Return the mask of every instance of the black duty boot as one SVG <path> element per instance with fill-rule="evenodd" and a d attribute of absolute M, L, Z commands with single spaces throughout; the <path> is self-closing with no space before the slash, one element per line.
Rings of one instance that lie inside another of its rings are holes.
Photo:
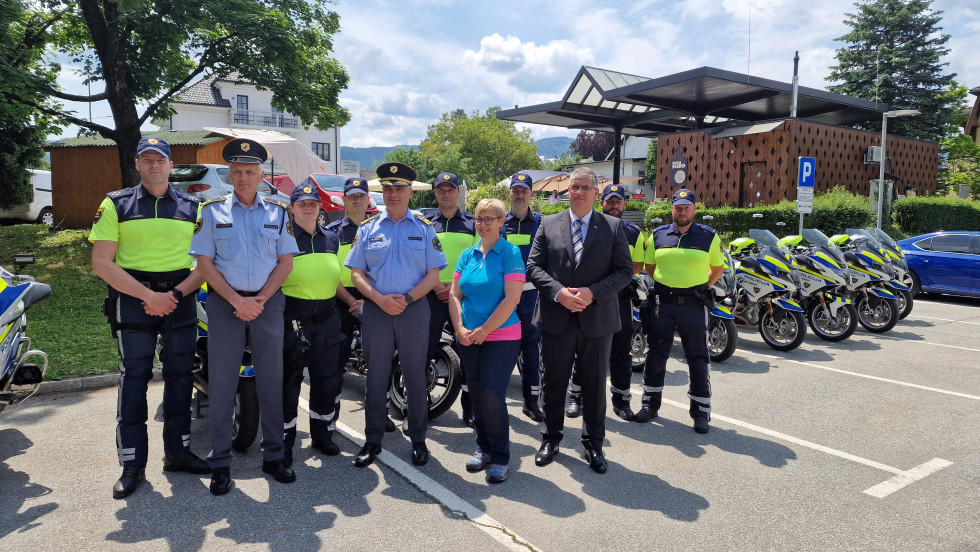
<path fill-rule="evenodd" d="M 626 421 L 632 421 L 635 415 L 630 406 L 630 396 L 627 394 L 622 394 L 615 388 L 613 388 L 611 399 L 614 414 Z"/>
<path fill-rule="evenodd" d="M 694 422 L 694 430 L 700 434 L 705 434 L 709 432 L 710 410 L 711 412 L 710 399 L 690 396 L 690 414 Z"/>
<path fill-rule="evenodd" d="M 132 494 L 136 489 L 139 483 L 145 480 L 145 467 L 125 467 L 120 478 L 113 487 L 113 498 L 118 499 L 124 498 Z"/>
<path fill-rule="evenodd" d="M 661 404 L 662 396 L 662 392 L 657 392 L 649 393 L 645 392 L 641 398 L 642 405 L 640 410 L 635 413 L 633 420 L 639 423 L 646 423 L 657 417 Z"/>
<path fill-rule="evenodd" d="M 582 415 L 582 402 L 581 391 L 573 391 L 570 389 L 567 398 L 565 410 L 566 416 L 570 418 L 576 418 Z"/>
<path fill-rule="evenodd" d="M 524 405 L 522 409 L 522 413 L 533 421 L 536 422 L 540 422 L 544 419 L 543 414 L 539 408 L 537 402 L 537 398 L 530 400 L 525 400 Z"/>

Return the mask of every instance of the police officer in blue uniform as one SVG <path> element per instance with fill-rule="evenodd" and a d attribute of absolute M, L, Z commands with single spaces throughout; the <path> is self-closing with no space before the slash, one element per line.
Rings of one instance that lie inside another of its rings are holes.
<path fill-rule="evenodd" d="M 522 389 L 523 401 L 522 413 L 533 421 L 539 422 L 544 420 L 539 404 L 541 374 L 540 369 L 540 352 L 541 330 L 531 322 L 538 293 L 531 282 L 526 282 L 516 311 L 521 324 Z M 532 177 L 526 173 L 517 173 L 512 176 L 509 189 L 511 208 L 506 216 L 502 230 L 502 234 L 507 241 L 517 246 L 526 265 L 532 242 L 541 221 L 541 214 L 530 210 L 529 205 L 532 195 Z"/>
<path fill-rule="evenodd" d="M 442 245 L 447 265 L 440 273 L 439 281 L 426 296 L 430 310 L 429 334 L 427 352 L 427 359 L 434 358 L 444 330 L 445 324 L 450 321 L 448 304 L 453 274 L 458 259 L 463 251 L 478 242 L 473 214 L 458 207 L 458 200 L 460 192 L 457 176 L 452 173 L 441 173 L 435 178 L 434 187 L 438 209 L 426 216 Z M 468 426 L 473 427 L 473 414 L 467 386 L 464 382 L 461 388 L 460 400 L 463 419 Z"/>
<path fill-rule="evenodd" d="M 197 331 L 195 292 L 202 282 L 200 274 L 190 272 L 192 258 L 187 254 L 199 205 L 198 199 L 170 187 L 168 180 L 173 165 L 169 146 L 164 139 L 144 137 L 137 146 L 136 168 L 142 178 L 139 185 L 109 193 L 98 209 L 91 234 L 93 272 L 107 283 L 109 288 L 106 310 L 112 331 L 118 341 L 121 374 L 117 405 L 117 455 L 124 472 L 113 488 L 113 497 L 119 499 L 131 495 L 144 478 L 148 452 L 146 387 L 151 378 L 158 335 L 163 345 L 160 354 L 164 383 L 163 410 L 164 470 L 202 474 L 210 472 L 210 466 L 190 451 L 190 408 L 193 378 L 192 373 Z"/>
<path fill-rule="evenodd" d="M 632 360 L 631 351 L 633 328 L 631 290 L 628 286 L 620 291 L 618 295 L 621 329 L 613 335 L 610 353 L 609 371 L 611 386 L 613 413 L 626 421 L 631 421 L 635 417 L 630 405 L 631 394 L 630 389 L 632 373 Z M 603 190 L 601 196 L 602 213 L 621 219 L 629 195 L 624 187 L 618 184 L 609 184 Z M 629 221 L 623 219 L 621 223 L 627 238 L 633 264 L 634 275 L 643 269 L 643 245 L 640 240 L 641 229 Z M 575 417 L 580 415 L 582 406 L 581 387 L 577 377 L 577 372 L 573 372 L 566 409 L 566 416 Z"/>
<path fill-rule="evenodd" d="M 654 286 L 649 295 L 648 301 L 650 307 L 644 321 L 647 326 L 649 347 L 644 374 L 644 391 L 641 410 L 636 413 L 634 420 L 643 423 L 656 416 L 661 405 L 666 368 L 675 330 L 680 335 L 690 374 L 690 411 L 696 433 L 709 432 L 710 407 L 709 354 L 707 343 L 707 324 L 710 314 L 707 306 L 710 301 L 707 290 L 722 276 L 724 259 L 720 247 L 720 239 L 712 227 L 693 222 L 696 209 L 694 193 L 687 189 L 678 189 L 672 196 L 672 224 L 660 226 L 653 231 L 645 256 L 646 271 L 654 280 Z"/>
<path fill-rule="evenodd" d="M 430 457 L 425 442 L 428 418 L 428 396 L 425 370 L 429 320 L 429 305 L 423 298 L 439 280 L 439 271 L 447 266 L 440 242 L 428 220 L 409 212 L 408 203 L 412 193 L 411 184 L 416 175 L 414 170 L 401 163 L 387 162 L 377 168 L 387 212 L 367 219 L 359 228 L 355 242 L 345 262 L 352 271 L 352 281 L 365 298 L 362 318 L 364 352 L 368 365 L 365 405 L 365 443 L 353 462 L 358 467 L 367 467 L 380 454 L 387 416 L 387 393 L 394 350 L 398 351 L 408 402 L 407 433 L 412 443 L 411 459 L 414 465 L 424 465 Z"/>
<path fill-rule="evenodd" d="M 292 269 L 294 254 L 299 252 L 289 224 L 286 205 L 272 198 L 263 198 L 256 192 L 263 175 L 260 164 L 268 158 L 265 148 L 254 140 L 236 139 L 227 143 L 221 154 L 229 165 L 229 180 L 236 190 L 230 196 L 211 199 L 203 204 L 190 250 L 197 258 L 197 267 L 210 287 L 207 308 L 209 319 L 208 343 L 211 452 L 207 458 L 213 470 L 210 491 L 216 495 L 224 495 L 234 486 L 230 473 L 233 410 L 243 351 L 249 344 L 256 370 L 262 430 L 263 471 L 282 483 L 294 482 L 296 473 L 283 461 L 284 451 L 282 387 L 283 315 L 285 300 L 280 288 Z"/>

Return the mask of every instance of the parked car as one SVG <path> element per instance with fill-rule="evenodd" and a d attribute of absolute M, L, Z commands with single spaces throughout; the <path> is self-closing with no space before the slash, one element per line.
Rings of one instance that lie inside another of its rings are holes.
<path fill-rule="evenodd" d="M 912 278 L 912 293 L 930 292 L 973 297 L 980 297 L 980 231 L 939 231 L 901 240 L 897 242 L 905 254 Z"/>
<path fill-rule="evenodd" d="M 33 188 L 32 197 L 29 203 L 11 206 L 7 209 L 0 210 L 0 219 L 12 219 L 43 224 L 50 227 L 54 225 L 54 215 L 52 209 L 51 170 L 31 169 L 31 181 Z"/>
<path fill-rule="evenodd" d="M 228 169 L 227 165 L 211 164 L 175 164 L 170 177 L 170 183 L 173 188 L 186 192 L 203 200 L 224 196 L 234 193 L 234 187 L 228 180 Z M 289 204 L 289 196 L 278 190 L 266 181 L 261 181 L 258 187 L 259 194 L 266 197 L 272 197 L 284 203 Z"/>
<path fill-rule="evenodd" d="M 315 173 L 301 183 L 304 187 L 314 183 L 318 188 L 321 200 L 321 210 L 317 221 L 324 226 L 336 220 L 343 218 L 345 214 L 343 198 L 344 186 L 348 177 L 340 175 L 325 173 Z M 373 197 L 366 211 L 367 215 L 370 216 L 379 212 L 378 206 Z"/>

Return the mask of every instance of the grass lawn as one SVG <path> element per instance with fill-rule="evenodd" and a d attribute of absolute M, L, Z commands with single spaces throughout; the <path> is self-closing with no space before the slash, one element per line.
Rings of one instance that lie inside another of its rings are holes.
<path fill-rule="evenodd" d="M 51 233 L 43 225 L 0 226 L 0 264 L 13 272 L 12 260 L 15 253 L 33 253 L 38 261 L 21 272 L 51 286 L 53 292 L 48 300 L 27 311 L 27 335 L 32 338 L 32 347 L 46 352 L 50 360 L 45 380 L 55 380 L 87 375 L 110 373 L 118 370 L 118 356 L 115 339 L 111 335 L 102 308 L 106 292 L 106 284 L 91 273 L 91 244 L 87 241 L 89 230 L 68 230 Z"/>

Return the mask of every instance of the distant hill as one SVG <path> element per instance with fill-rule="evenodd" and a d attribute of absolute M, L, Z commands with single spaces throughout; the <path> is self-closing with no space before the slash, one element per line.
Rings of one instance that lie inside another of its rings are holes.
<path fill-rule="evenodd" d="M 361 170 L 370 170 L 374 165 L 382 162 L 387 152 L 397 148 L 403 148 L 418 149 L 419 145 L 402 145 L 390 147 L 359 147 L 341 146 L 341 161 L 359 161 Z M 566 137 L 551 137 L 534 141 L 538 147 L 538 155 L 548 158 L 557 158 L 566 153 L 573 139 Z"/>
<path fill-rule="evenodd" d="M 570 145 L 574 140 L 569 137 L 551 137 L 537 140 L 535 142 L 538 147 L 538 155 L 547 158 L 558 158 L 565 154 L 568 150 Z"/>
<path fill-rule="evenodd" d="M 375 164 L 379 164 L 384 161 L 384 157 L 387 152 L 397 148 L 418 149 L 419 145 L 401 145 L 390 147 L 357 147 L 341 146 L 340 156 L 342 161 L 359 161 L 361 170 L 370 170 Z"/>

